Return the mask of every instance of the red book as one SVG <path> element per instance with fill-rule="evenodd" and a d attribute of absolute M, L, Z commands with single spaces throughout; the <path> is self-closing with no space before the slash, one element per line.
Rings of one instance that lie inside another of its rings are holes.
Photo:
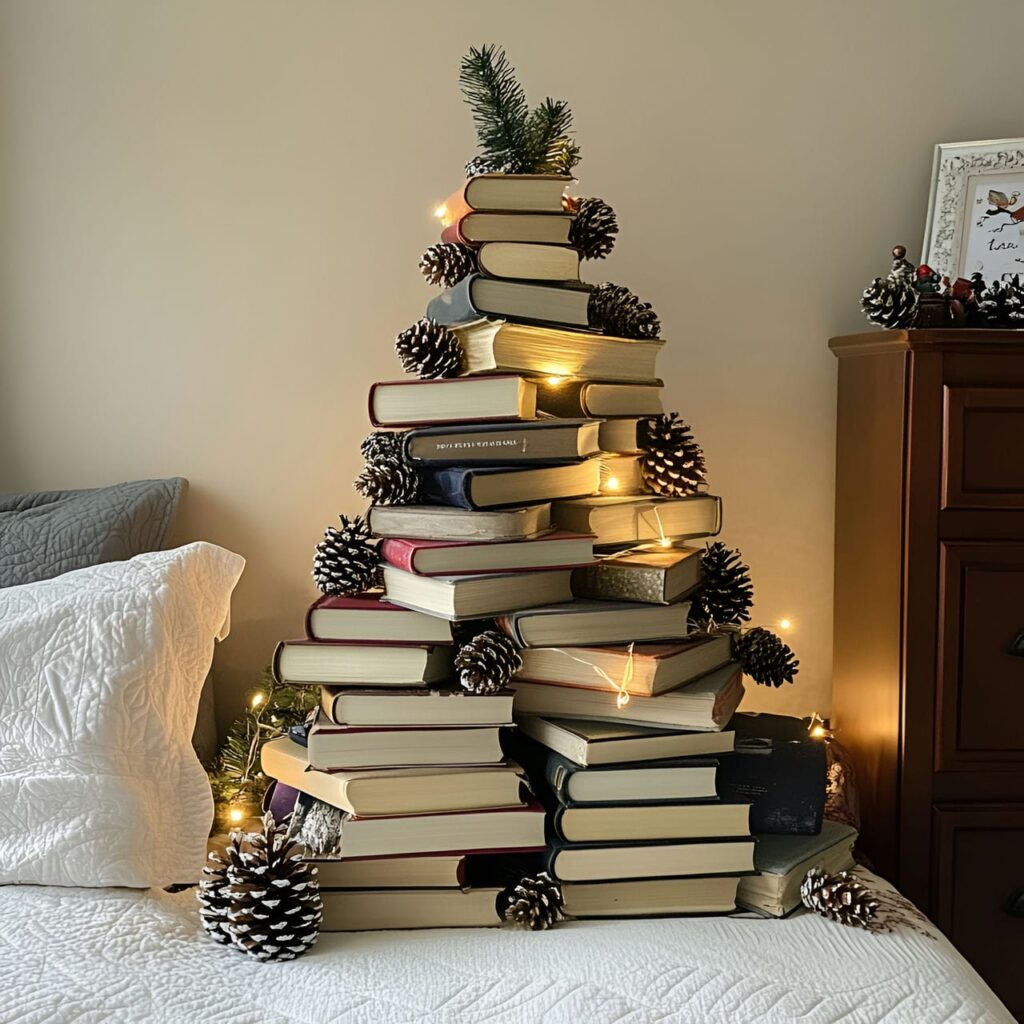
<path fill-rule="evenodd" d="M 374 643 L 450 644 L 452 640 L 450 628 L 446 622 L 420 612 L 413 611 L 387 602 L 382 592 L 371 592 L 349 597 L 324 596 L 317 600 L 307 611 L 305 623 L 307 637 L 312 640 L 325 640 Z"/>
<path fill-rule="evenodd" d="M 592 564 L 593 560 L 593 538 L 587 535 L 564 532 L 553 532 L 531 540 L 504 543 L 486 542 L 474 543 L 434 540 L 386 539 L 381 542 L 380 553 L 386 562 L 408 572 L 426 576 L 445 576 L 527 571 L 541 569 L 562 569 Z"/>

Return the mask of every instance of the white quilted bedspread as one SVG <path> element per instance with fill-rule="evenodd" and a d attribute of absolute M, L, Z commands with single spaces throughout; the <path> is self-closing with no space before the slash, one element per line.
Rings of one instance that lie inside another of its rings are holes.
<path fill-rule="evenodd" d="M 173 1022 L 179 1024 L 388 1024 L 429 1021 L 465 1024 L 733 1024 L 799 1021 L 805 1024 L 967 1024 L 1013 1024 L 1010 1016 L 948 942 L 909 930 L 872 936 L 804 913 L 784 921 L 711 918 L 563 924 L 551 932 L 531 933 L 509 928 L 323 935 L 311 953 L 292 963 L 262 964 L 209 942 L 199 930 L 193 893 L 21 886 L 0 888 L 0 1019 L 6 1024 L 121 1024 L 125 1022 Z"/>

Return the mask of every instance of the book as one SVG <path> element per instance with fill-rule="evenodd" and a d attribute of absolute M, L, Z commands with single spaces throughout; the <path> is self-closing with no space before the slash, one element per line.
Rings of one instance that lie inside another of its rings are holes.
<path fill-rule="evenodd" d="M 529 607 L 563 602 L 571 599 L 569 584 L 571 570 L 546 570 L 527 573 L 440 577 L 419 576 L 385 564 L 383 568 L 384 583 L 389 599 L 399 604 L 455 621 L 468 618 L 484 618 Z"/>
<path fill-rule="evenodd" d="M 358 771 L 318 770 L 309 768 L 306 749 L 285 736 L 266 741 L 261 748 L 261 767 L 266 775 L 284 785 L 354 815 L 369 817 L 408 814 L 429 814 L 488 808 L 522 807 L 524 789 L 519 769 L 515 765 L 497 764 L 475 767 L 447 766 Z"/>
<path fill-rule="evenodd" d="M 608 691 L 612 679 L 630 695 L 651 697 L 676 689 L 730 662 L 730 639 L 724 634 L 698 633 L 670 642 L 604 646 L 537 647 L 521 650 L 523 666 L 518 678 L 565 687 L 578 687 Z M 638 609 L 652 609 L 658 606 L 637 605 Z M 674 612 L 679 606 L 667 606 Z"/>
<path fill-rule="evenodd" d="M 372 385 L 369 394 L 369 413 L 372 424 L 379 427 L 395 426 L 410 427 L 446 422 L 455 423 L 512 420 L 532 420 L 536 418 L 536 385 L 518 376 L 504 374 L 492 376 L 379 382 Z"/>
<path fill-rule="evenodd" d="M 441 238 L 442 242 L 453 242 L 474 245 L 495 241 L 567 245 L 569 241 L 569 232 L 572 220 L 571 216 L 550 213 L 540 214 L 527 213 L 469 212 L 442 229 Z"/>
<path fill-rule="evenodd" d="M 603 720 L 618 724 L 628 724 L 689 731 L 719 731 L 727 724 L 743 696 L 742 673 L 732 665 L 707 675 L 686 687 L 654 697 L 632 697 L 619 707 L 620 693 L 610 682 L 605 690 L 594 690 L 531 682 L 514 677 L 510 684 L 516 695 L 515 705 L 516 715 L 532 715 Z"/>
<path fill-rule="evenodd" d="M 659 546 L 649 549 L 628 551 L 606 557 L 574 571 L 572 579 L 573 594 L 579 597 L 608 601 L 628 601 L 664 605 L 672 604 L 693 591 L 700 581 L 702 550 L 694 547 L 677 547 L 663 548 Z"/>
<path fill-rule="evenodd" d="M 641 457 L 636 455 L 611 455 L 605 454 L 600 457 L 600 490 L 602 494 L 633 495 L 644 493 L 646 486 L 641 469 Z"/>
<path fill-rule="evenodd" d="M 469 510 L 519 506 L 536 502 L 545 503 L 557 498 L 594 494 L 600 488 L 600 459 L 589 459 L 580 463 L 535 467 L 478 466 L 474 467 L 425 467 L 420 470 L 421 488 L 425 500 L 431 503 L 459 507 Z"/>
<path fill-rule="evenodd" d="M 580 274 L 580 255 L 578 251 L 567 246 L 495 241 L 482 244 L 477 251 L 477 263 L 482 273 L 492 277 L 525 280 L 578 282 Z"/>
<path fill-rule="evenodd" d="M 388 643 L 395 641 L 428 644 L 450 644 L 452 639 L 449 625 L 433 617 L 388 603 L 379 591 L 350 597 L 340 596 L 322 596 L 310 607 L 306 616 L 306 630 L 308 639 L 331 640 L 359 640 L 371 643 Z"/>
<path fill-rule="evenodd" d="M 830 873 L 848 870 L 854 866 L 853 848 L 858 834 L 851 826 L 825 820 L 818 835 L 797 836 L 759 835 L 754 856 L 754 866 L 759 874 L 741 879 L 736 902 L 774 917 L 784 916 L 800 905 L 800 886 L 808 871 L 816 867 Z"/>
<path fill-rule="evenodd" d="M 462 690 L 408 689 L 370 689 L 321 687 L 321 710 L 333 724 L 360 727 L 385 726 L 461 726 L 512 725 L 512 692 L 504 691 L 493 694 L 471 695 Z"/>
<path fill-rule="evenodd" d="M 442 292 L 428 303 L 426 317 L 432 321 L 446 325 L 469 323 L 484 317 L 584 328 L 588 326 L 590 289 L 582 285 L 567 283 L 560 286 L 491 278 L 478 274 L 470 274 L 455 285 Z"/>
<path fill-rule="evenodd" d="M 489 888 L 467 890 L 425 889 L 333 890 L 321 888 L 320 893 L 323 906 L 321 930 L 325 932 L 462 927 L 482 927 L 495 926 L 501 923 L 496 907 L 501 890 Z"/>
<path fill-rule="evenodd" d="M 595 535 L 595 545 L 631 545 L 652 541 L 713 536 L 721 529 L 721 499 L 711 495 L 696 495 L 684 498 L 629 497 L 603 496 L 559 501 L 552 506 L 552 522 L 560 529 Z"/>
<path fill-rule="evenodd" d="M 688 623 L 689 601 L 663 606 L 622 602 L 576 600 L 566 604 L 524 609 L 499 617 L 498 625 L 519 647 L 548 648 L 555 644 L 561 644 L 556 650 L 593 645 L 611 645 L 686 637 L 689 631 Z M 526 677 L 536 680 L 551 679 L 552 673 L 545 658 L 530 658 L 529 667 L 523 662 Z M 634 648 L 634 675 L 638 658 L 644 657 L 645 648 Z M 713 668 L 728 659 L 727 649 Z"/>
<path fill-rule="evenodd" d="M 335 725 L 321 711 L 308 733 L 307 752 L 309 765 L 314 768 L 348 770 L 393 767 L 477 765 L 501 762 L 503 755 L 499 739 L 499 726 L 446 728 L 441 726 L 417 727 L 356 727 Z"/>
<path fill-rule="evenodd" d="M 335 858 L 308 856 L 302 859 L 316 866 L 321 889 L 450 888 L 461 888 L 464 883 L 466 856 L 458 854 L 417 855 L 383 858 Z"/>
<path fill-rule="evenodd" d="M 467 373 L 517 372 L 532 377 L 579 377 L 610 381 L 651 383 L 656 377 L 656 361 L 665 341 L 626 339 L 609 335 L 581 332 L 493 319 L 479 319 L 473 322 L 451 326 L 463 349 L 464 368 Z"/>
<path fill-rule="evenodd" d="M 567 806 L 554 801 L 549 807 L 551 828 L 556 837 L 565 843 L 627 843 L 705 838 L 728 838 L 750 835 L 749 820 L 749 804 L 722 802 L 689 802 L 578 806 Z"/>
<path fill-rule="evenodd" d="M 530 803 L 522 807 L 389 817 L 362 817 L 347 815 L 342 822 L 342 857 L 392 856 L 417 853 L 454 853 L 518 850 L 541 850 L 544 846 L 544 811 L 540 804 Z"/>
<path fill-rule="evenodd" d="M 741 875 L 753 871 L 754 837 L 647 843 L 625 847 L 621 844 L 570 843 L 554 839 L 549 845 L 547 865 L 551 876 L 561 881 L 619 880 L 714 875 Z"/>
<path fill-rule="evenodd" d="M 652 917 L 728 913 L 735 909 L 738 882 L 747 880 L 736 876 L 714 876 L 685 878 L 657 878 L 627 881 L 597 882 L 571 882 L 562 884 L 565 914 L 577 919 L 599 918 Z"/>
<path fill-rule="evenodd" d="M 662 386 L 660 381 L 648 384 L 628 383 L 607 383 L 573 380 L 560 380 L 540 379 L 538 383 L 536 401 L 538 410 L 548 415 L 560 417 L 594 417 L 617 416 L 638 417 L 662 414 L 663 409 L 661 396 Z"/>
<path fill-rule="evenodd" d="M 278 681 L 296 684 L 338 684 L 374 687 L 397 686 L 406 688 L 444 681 L 450 676 L 453 657 L 451 645 L 425 645 L 395 641 L 385 644 L 370 644 L 352 641 L 314 640 L 293 640 L 278 643 L 273 660 L 273 671 Z"/>
<path fill-rule="evenodd" d="M 424 576 L 478 574 L 543 569 L 566 568 L 590 564 L 593 560 L 593 545 L 590 536 L 553 532 L 534 539 L 507 543 L 430 541 L 393 538 L 385 539 L 380 546 L 381 557 L 387 563 L 409 572 Z"/>
<path fill-rule="evenodd" d="M 444 221 L 453 221 L 471 211 L 527 212 L 565 214 L 563 199 L 565 190 L 573 181 L 572 176 L 539 174 L 493 174 L 473 175 L 442 204 Z"/>
<path fill-rule="evenodd" d="M 640 445 L 638 441 L 638 426 L 644 421 L 639 418 L 610 418 L 602 420 L 598 432 L 598 445 L 603 452 L 628 454 L 640 451 Z"/>
<path fill-rule="evenodd" d="M 722 753 L 733 749 L 735 735 L 733 731 L 687 733 L 598 720 L 568 719 L 530 715 L 516 715 L 519 731 L 579 767 L 588 768 L 685 758 L 685 767 L 705 765 L 696 758 Z M 573 774 L 566 765 L 562 774 L 572 799 L 582 800 L 592 791 L 588 776 Z M 675 785 L 675 776 L 664 779 L 659 773 L 647 784 L 645 769 L 624 769 L 639 772 L 637 785 L 650 785 L 652 793 L 664 792 L 656 787 Z M 595 779 L 593 784 L 598 792 L 604 792 L 605 781 Z M 712 789 L 707 795 L 715 795 L 712 775 Z M 662 766 L 652 765 L 656 774 Z M 688 780 L 688 784 L 697 785 L 696 779 Z"/>
<path fill-rule="evenodd" d="M 482 463 L 527 464 L 563 463 L 585 459 L 598 453 L 599 420 L 578 419 L 486 424 L 470 428 L 458 425 L 423 428 L 410 431 L 404 443 L 406 459 L 414 465 L 440 466 Z"/>
<path fill-rule="evenodd" d="M 368 524 L 374 536 L 461 542 L 500 542 L 532 539 L 549 531 L 551 527 L 551 504 L 543 504 L 498 510 L 467 510 L 442 506 L 372 506 L 368 512 Z"/>

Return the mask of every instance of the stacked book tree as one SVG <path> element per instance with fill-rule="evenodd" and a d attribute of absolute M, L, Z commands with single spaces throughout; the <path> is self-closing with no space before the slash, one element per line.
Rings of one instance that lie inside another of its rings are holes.
<path fill-rule="evenodd" d="M 262 769 L 278 783 L 274 798 L 318 862 L 326 928 L 348 929 L 492 924 L 504 916 L 542 928 L 564 913 L 576 917 L 730 912 L 742 878 L 755 869 L 749 805 L 721 783 L 718 758 L 734 748 L 732 720 L 743 693 L 743 671 L 762 684 L 790 682 L 797 667 L 789 649 L 765 629 L 744 630 L 752 597 L 746 567 L 720 543 L 699 543 L 721 530 L 721 500 L 707 492 L 703 454 L 685 422 L 664 410 L 657 361 L 664 344 L 655 312 L 623 287 L 580 283 L 580 262 L 608 254 L 618 231 L 613 211 L 602 200 L 569 197 L 576 149 L 563 116 L 539 143 L 529 131 L 500 161 L 486 129 L 511 74 L 503 55 L 488 47 L 471 51 L 463 65 L 463 88 L 473 108 L 484 154 L 467 167 L 468 180 L 439 209 L 444 233 L 420 261 L 427 280 L 442 287 L 423 319 L 399 335 L 395 349 L 409 377 L 370 387 L 371 433 L 361 445 L 366 465 L 355 486 L 371 503 L 367 513 L 328 529 L 314 561 L 314 577 L 324 594 L 307 614 L 307 639 L 280 644 L 273 667 L 281 681 L 322 687 L 315 721 L 263 746 Z"/>

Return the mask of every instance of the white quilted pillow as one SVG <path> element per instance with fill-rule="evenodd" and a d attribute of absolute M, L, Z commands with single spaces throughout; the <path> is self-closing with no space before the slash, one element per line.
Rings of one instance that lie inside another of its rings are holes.
<path fill-rule="evenodd" d="M 0 589 L 0 883 L 149 887 L 196 880 L 202 867 L 213 808 L 208 779 L 190 744 L 200 690 L 212 660 L 214 641 L 227 635 L 231 594 L 244 566 L 244 558 L 209 543 L 196 543 L 174 550 L 143 554 L 129 560 L 80 569 L 47 581 Z"/>

